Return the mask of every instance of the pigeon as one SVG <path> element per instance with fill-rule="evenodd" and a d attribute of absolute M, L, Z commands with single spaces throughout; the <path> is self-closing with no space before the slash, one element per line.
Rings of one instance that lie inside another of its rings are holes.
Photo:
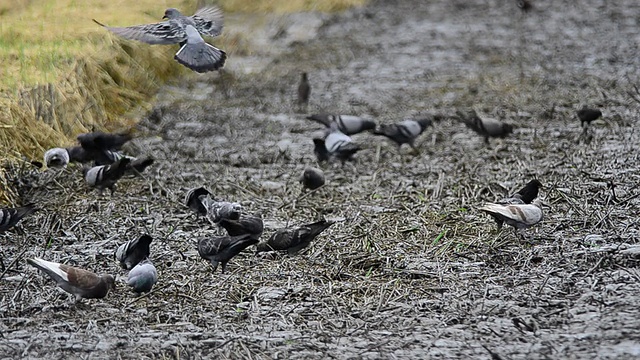
<path fill-rule="evenodd" d="M 130 270 L 143 260 L 149 257 L 150 253 L 150 244 L 153 239 L 150 235 L 144 234 L 138 238 L 130 240 L 118 247 L 118 248 L 114 254 L 114 258 L 119 262 L 122 268 Z"/>
<path fill-rule="evenodd" d="M 298 98 L 297 100 L 298 104 L 301 108 L 304 107 L 306 108 L 308 105 L 311 89 L 308 79 L 307 73 L 303 72 L 301 75 L 301 79 L 298 88 Z"/>
<path fill-rule="evenodd" d="M 534 179 L 528 182 L 524 187 L 514 194 L 507 197 L 499 201 L 498 203 L 503 205 L 508 204 L 530 204 L 538 195 L 539 189 L 542 185 L 539 180 Z"/>
<path fill-rule="evenodd" d="M 348 115 L 313 114 L 307 117 L 307 119 L 315 121 L 329 128 L 334 124 L 339 131 L 347 135 L 353 135 L 368 130 L 374 130 L 376 126 L 375 122 L 361 117 Z"/>
<path fill-rule="evenodd" d="M 325 177 L 323 171 L 317 168 L 313 167 L 308 167 L 304 169 L 303 173 L 300 178 L 300 181 L 305 189 L 314 190 L 324 185 L 325 183 Z"/>
<path fill-rule="evenodd" d="M 202 238 L 198 241 L 198 254 L 204 259 L 209 260 L 214 268 L 214 273 L 216 270 L 220 262 L 222 265 L 222 273 L 225 273 L 226 266 L 229 260 L 251 245 L 258 243 L 258 241 L 252 234 L 243 234 L 245 235 L 233 236 L 217 236 Z"/>
<path fill-rule="evenodd" d="M 185 197 L 185 202 L 187 207 L 188 207 L 197 214 L 203 216 L 207 216 L 207 209 L 202 203 L 199 197 L 210 196 L 210 192 L 202 187 L 198 187 L 200 188 L 195 188 L 188 191 Z"/>
<path fill-rule="evenodd" d="M 2 233 L 14 226 L 23 218 L 31 214 L 37 210 L 35 204 L 30 203 L 22 207 L 14 208 L 6 208 L 0 209 L 0 233 Z"/>
<path fill-rule="evenodd" d="M 596 109 L 589 108 L 585 105 L 583 108 L 577 111 L 577 115 L 581 122 L 582 127 L 586 129 L 589 126 L 591 122 L 596 120 L 602 116 L 602 112 L 600 110 Z"/>
<path fill-rule="evenodd" d="M 127 142 L 133 138 L 128 134 L 115 134 L 100 132 L 92 132 L 78 135 L 77 139 L 83 149 L 90 151 L 98 150 L 101 151 L 108 150 L 117 151 Z"/>
<path fill-rule="evenodd" d="M 536 199 L 530 204 L 507 204 L 489 203 L 480 208 L 480 210 L 488 213 L 498 221 L 499 228 L 501 228 L 503 222 L 513 227 L 515 231 L 524 237 L 523 229 L 530 227 L 538 223 L 543 219 L 543 215 L 541 205 L 542 203 L 540 199 Z"/>
<path fill-rule="evenodd" d="M 333 157 L 338 158 L 344 166 L 345 161 L 352 160 L 353 154 L 362 149 L 356 144 L 355 144 L 351 138 L 345 134 L 338 131 L 333 131 L 325 139 L 315 138 L 313 139 L 314 143 L 314 152 L 319 162 L 329 161 Z"/>
<path fill-rule="evenodd" d="M 69 159 L 71 162 L 86 163 L 91 161 L 95 161 L 95 156 L 92 151 L 87 151 L 81 146 L 74 146 L 65 149 L 69 155 Z M 98 165 L 103 165 L 102 163 Z"/>
<path fill-rule="evenodd" d="M 59 263 L 51 262 L 39 258 L 27 259 L 29 264 L 43 271 L 56 282 L 59 287 L 71 294 L 75 295 L 77 302 L 82 298 L 104 298 L 108 293 L 110 289 L 115 288 L 115 280 L 113 276 L 105 274 L 99 276 L 93 272 Z"/>
<path fill-rule="evenodd" d="M 516 4 L 522 11 L 526 13 L 526 12 L 530 11 L 533 7 L 530 1 L 528 0 L 516 0 Z"/>
<path fill-rule="evenodd" d="M 93 21 L 117 35 L 127 39 L 140 41 L 150 44 L 168 45 L 173 44 L 180 44 L 180 48 L 174 57 L 177 62 L 194 71 L 200 73 L 216 70 L 223 67 L 227 56 L 225 52 L 205 42 L 201 35 L 214 37 L 221 34 L 223 27 L 223 18 L 222 11 L 216 7 L 205 7 L 198 10 L 191 16 L 184 16 L 175 8 L 166 9 L 163 19 L 168 19 L 163 22 L 125 27 L 110 27 L 103 24 L 94 19 Z"/>
<path fill-rule="evenodd" d="M 220 220 L 219 225 L 225 229 L 230 236 L 236 236 L 248 234 L 252 236 L 252 238 L 258 240 L 262 233 L 264 228 L 263 219 L 259 216 L 241 214 L 238 220 L 233 220 L 224 218 Z"/>
<path fill-rule="evenodd" d="M 70 157 L 67 149 L 61 148 L 53 148 L 48 150 L 44 154 L 44 161 L 47 167 L 54 168 L 52 167 L 61 168 L 66 168 L 66 167 L 70 161 Z"/>
<path fill-rule="evenodd" d="M 127 284 L 132 287 L 135 292 L 139 294 L 143 292 L 149 292 L 157 281 L 157 273 L 156 269 L 149 259 L 145 259 L 139 263 L 128 272 Z"/>
<path fill-rule="evenodd" d="M 495 137 L 503 138 L 505 137 L 513 132 L 513 125 L 490 118 L 481 119 L 473 109 L 472 111 L 468 116 L 460 112 L 457 113 L 461 119 L 465 124 L 468 127 L 485 138 L 485 143 L 489 144 L 489 137 Z"/>
<path fill-rule="evenodd" d="M 102 165 L 83 169 L 85 181 L 90 187 L 94 187 L 99 189 L 100 193 L 106 188 L 108 188 L 113 196 L 116 182 L 126 173 L 128 164 L 132 161 L 128 158 L 123 158 L 110 165 Z"/>
<path fill-rule="evenodd" d="M 425 119 L 413 120 L 407 119 L 409 120 L 404 120 L 396 124 L 385 125 L 381 125 L 379 129 L 374 130 L 374 135 L 383 135 L 396 143 L 400 147 L 405 143 L 410 145 L 412 149 L 417 150 L 414 144 L 415 139 L 428 127 L 432 125 L 432 119 Z"/>
<path fill-rule="evenodd" d="M 266 242 L 259 243 L 257 246 L 257 253 L 266 251 L 279 250 L 287 250 L 289 255 L 293 255 L 309 245 L 314 238 L 334 223 L 335 222 L 324 220 L 296 227 L 280 229 L 275 232 Z"/>

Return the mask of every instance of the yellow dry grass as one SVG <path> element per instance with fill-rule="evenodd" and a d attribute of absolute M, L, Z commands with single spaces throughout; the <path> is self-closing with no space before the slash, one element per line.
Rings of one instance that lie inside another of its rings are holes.
<path fill-rule="evenodd" d="M 132 127 L 136 122 L 134 109 L 147 107 L 149 100 L 165 80 L 188 72 L 172 59 L 177 48 L 168 46 L 152 46 L 118 39 L 92 21 L 92 18 L 109 25 L 122 26 L 160 21 L 165 8 L 176 7 L 188 15 L 203 5 L 216 3 L 227 12 L 255 12 L 338 11 L 354 5 L 361 5 L 365 0 L 223 0 L 219 1 L 157 0 L 123 0 L 101 1 L 67 0 L 0 0 L 0 109 L 0 161 L 40 160 L 46 148 L 71 145 L 78 133 L 99 130 L 114 131 Z M 214 42 L 232 55 L 238 45 L 237 39 L 227 39 L 224 35 Z M 12 202 L 13 198 L 6 187 L 5 175 L 0 169 L 0 203 Z"/>

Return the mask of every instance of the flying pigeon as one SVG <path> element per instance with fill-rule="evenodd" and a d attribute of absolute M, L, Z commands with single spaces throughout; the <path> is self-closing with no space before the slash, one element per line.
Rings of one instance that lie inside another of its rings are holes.
<path fill-rule="evenodd" d="M 145 259 L 149 257 L 150 253 L 150 244 L 153 240 L 151 236 L 145 234 L 137 238 L 130 240 L 118 247 L 118 248 L 114 254 L 114 258 L 119 262 L 122 268 L 129 270 Z"/>
<path fill-rule="evenodd" d="M 600 110 L 596 109 L 589 108 L 585 105 L 583 108 L 577 111 L 577 115 L 581 122 L 582 127 L 586 129 L 589 126 L 591 122 L 596 120 L 602 116 L 602 112 Z"/>
<path fill-rule="evenodd" d="M 523 230 L 540 222 L 543 218 L 543 216 L 540 199 L 536 199 L 530 204 L 508 204 L 506 205 L 494 203 L 489 203 L 480 208 L 480 210 L 486 212 L 497 220 L 499 228 L 501 228 L 503 222 L 513 227 L 516 232 L 517 233 L 524 237 Z"/>
<path fill-rule="evenodd" d="M 361 149 L 350 137 L 338 131 L 333 131 L 325 139 L 315 138 L 313 139 L 314 143 L 314 152 L 319 162 L 329 161 L 333 157 L 337 158 L 344 164 L 346 160 L 351 160 L 354 154 Z"/>
<path fill-rule="evenodd" d="M 308 105 L 311 89 L 308 79 L 307 73 L 303 72 L 301 75 L 301 79 L 298 88 L 298 97 L 297 102 L 301 109 L 307 107 Z"/>
<path fill-rule="evenodd" d="M 485 138 L 485 143 L 489 144 L 489 137 L 495 137 L 503 138 L 505 137 L 513 132 L 513 125 L 490 118 L 481 119 L 473 109 L 470 114 L 466 115 L 458 111 L 458 115 L 465 124 L 468 127 Z"/>
<path fill-rule="evenodd" d="M 100 132 L 92 132 L 78 135 L 77 139 L 82 148 L 88 151 L 97 150 L 103 151 L 108 150 L 117 151 L 127 142 L 133 138 L 128 134 L 115 134 Z"/>
<path fill-rule="evenodd" d="M 130 40 L 136 40 L 150 44 L 170 45 L 180 43 L 181 47 L 174 57 L 177 62 L 198 73 L 202 73 L 219 69 L 224 65 L 227 56 L 225 52 L 205 42 L 201 35 L 214 37 L 220 35 L 223 27 L 223 20 L 222 11 L 216 7 L 205 7 L 198 10 L 191 16 L 184 16 L 175 8 L 166 9 L 163 19 L 168 19 L 164 22 L 126 27 L 109 27 L 95 20 L 93 21 L 117 35 Z"/>
<path fill-rule="evenodd" d="M 67 149 L 61 148 L 54 148 L 47 150 L 44 154 L 44 161 L 47 166 L 51 168 L 58 167 L 65 168 L 68 164 L 70 160 L 70 157 Z"/>
<path fill-rule="evenodd" d="M 319 169 L 312 167 L 308 167 L 304 169 L 303 173 L 300 178 L 300 182 L 303 184 L 303 188 L 311 190 L 314 190 L 324 185 L 325 183 L 325 177 L 323 171 Z"/>
<path fill-rule="evenodd" d="M 334 223 L 335 222 L 324 220 L 296 227 L 280 229 L 275 232 L 266 242 L 262 242 L 257 245 L 257 252 L 271 251 L 276 250 L 287 250 L 289 255 L 293 255 L 309 245 L 314 238 Z"/>
<path fill-rule="evenodd" d="M 333 123 L 339 131 L 347 135 L 353 135 L 368 130 L 374 130 L 376 126 L 375 122 L 371 120 L 356 116 L 346 115 L 316 114 L 307 117 L 307 119 L 315 121 L 330 129 Z"/>
<path fill-rule="evenodd" d="M 108 188 L 113 196 L 115 188 L 115 183 L 127 172 L 127 167 L 131 160 L 127 158 L 123 158 L 110 165 L 103 165 L 90 168 L 84 168 L 83 170 L 85 181 L 90 187 L 94 187 L 99 189 L 100 193 L 106 188 Z"/>
<path fill-rule="evenodd" d="M 23 207 L 13 208 L 6 208 L 0 209 L 0 233 L 2 233 L 14 226 L 23 218 L 31 214 L 37 210 L 35 204 L 29 203 Z"/>
<path fill-rule="evenodd" d="M 226 218 L 220 219 L 219 225 L 225 229 L 230 236 L 237 236 L 246 234 L 251 235 L 253 239 L 258 240 L 263 231 L 264 227 L 263 221 L 261 217 L 252 215 L 241 214 L 238 220 L 231 220 Z"/>
<path fill-rule="evenodd" d="M 43 271 L 56 282 L 59 287 L 71 294 L 75 295 L 77 301 L 83 298 L 104 298 L 108 293 L 110 288 L 115 288 L 115 281 L 113 276 L 105 274 L 100 276 L 92 272 L 82 269 L 44 260 L 39 258 L 27 259 L 29 264 Z"/>
<path fill-rule="evenodd" d="M 414 144 L 415 139 L 428 127 L 432 125 L 432 119 L 425 119 L 413 120 L 407 119 L 409 120 L 404 120 L 396 124 L 384 125 L 386 124 L 381 125 L 379 129 L 374 130 L 374 135 L 383 135 L 396 143 L 400 147 L 406 143 L 410 145 L 412 149 L 417 150 Z"/>
<path fill-rule="evenodd" d="M 156 269 L 149 259 L 145 259 L 139 263 L 128 272 L 127 284 L 133 288 L 136 293 L 149 292 L 157 281 L 157 273 Z"/>
<path fill-rule="evenodd" d="M 220 262 L 222 265 L 222 273 L 225 274 L 226 265 L 229 260 L 251 245 L 258 243 L 252 234 L 243 234 L 245 235 L 233 236 L 218 236 L 202 238 L 198 241 L 198 254 L 204 259 L 209 260 L 214 268 L 214 273 L 216 270 Z"/>

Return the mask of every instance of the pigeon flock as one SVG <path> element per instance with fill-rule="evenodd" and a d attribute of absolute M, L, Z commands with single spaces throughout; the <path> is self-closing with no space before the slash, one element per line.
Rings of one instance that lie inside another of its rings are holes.
<path fill-rule="evenodd" d="M 226 231 L 225 235 L 200 237 L 194 244 L 200 257 L 210 262 L 215 272 L 219 264 L 224 274 L 230 260 L 251 246 L 255 246 L 255 252 L 281 251 L 293 256 L 310 245 L 313 240 L 335 222 L 324 219 L 293 227 L 278 229 L 265 241 L 260 241 L 265 226 L 260 215 L 246 213 L 241 204 L 217 199 L 204 186 L 187 191 L 184 201 L 185 207 L 198 217 L 204 217 L 211 225 Z M 126 27 L 110 27 L 93 20 L 118 36 L 151 44 L 181 44 L 174 58 L 183 65 L 197 72 L 205 72 L 220 69 L 226 61 L 226 53 L 206 43 L 201 36 L 219 36 L 223 26 L 222 12 L 217 7 L 204 7 L 191 16 L 185 16 L 175 9 L 166 9 L 164 22 Z M 135 158 L 122 153 L 122 147 L 133 137 L 127 133 L 114 134 L 101 132 L 92 132 L 77 136 L 78 145 L 66 148 L 54 148 L 44 152 L 44 162 L 48 168 L 65 168 L 71 163 L 80 163 L 83 167 L 82 173 L 87 187 L 97 189 L 101 195 L 106 188 L 113 196 L 118 181 L 125 176 L 140 176 L 155 160 L 150 157 Z M 324 126 L 324 136 L 313 138 L 314 153 L 319 163 L 337 160 L 343 164 L 353 159 L 355 154 L 363 148 L 350 137 L 363 132 L 386 137 L 399 147 L 407 143 L 415 153 L 419 153 L 415 141 L 428 129 L 444 117 L 437 115 L 416 119 L 406 119 L 393 124 L 378 124 L 372 119 L 353 115 L 313 114 L 306 118 Z M 516 235 L 525 238 L 524 230 L 543 221 L 543 201 L 537 197 L 542 183 L 534 178 L 519 191 L 497 202 L 483 205 L 479 210 L 487 213 L 495 220 L 499 229 L 506 223 L 514 228 Z M 107 274 L 101 275 L 82 269 L 37 258 L 27 260 L 29 264 L 41 270 L 56 282 L 59 287 L 79 299 L 84 298 L 104 298 L 115 285 L 115 277 Z M 146 233 L 126 242 L 114 250 L 114 258 L 124 270 L 128 271 L 126 283 L 138 294 L 151 291 L 158 278 L 158 273 L 152 262 L 151 244 L 154 239 Z M 512 135 L 514 126 L 493 118 L 480 117 L 474 110 L 467 112 L 458 112 L 455 117 L 489 143 L 490 138 L 502 138 Z M 23 207 L 0 209 L 0 233 L 5 232 L 38 209 L 35 204 L 28 204 Z M 306 167 L 299 180 L 304 190 L 313 192 L 325 185 L 325 175 L 320 168 Z M 307 73 L 302 73 L 297 102 L 301 110 L 306 110 L 311 91 Z M 590 123 L 602 116 L 602 111 L 585 107 L 576 113 L 585 131 Z M 528 2 L 522 1 L 522 9 L 526 11 Z"/>

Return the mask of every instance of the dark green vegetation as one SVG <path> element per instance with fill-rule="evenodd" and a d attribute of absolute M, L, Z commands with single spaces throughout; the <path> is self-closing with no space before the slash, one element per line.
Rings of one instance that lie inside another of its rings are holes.
<path fill-rule="evenodd" d="M 42 356 L 58 349 L 64 357 L 121 358 L 159 357 L 304 358 L 413 358 L 491 358 L 487 349 L 506 359 L 569 358 L 629 358 L 637 356 L 639 276 L 637 255 L 639 138 L 636 127 L 640 95 L 635 91 L 638 57 L 636 42 L 640 4 L 629 0 L 615 3 L 590 0 L 581 6 L 569 1 L 545 2 L 523 14 L 513 2 L 380 2 L 327 19 L 312 41 L 292 42 L 296 21 L 310 23 L 316 15 L 287 16 L 260 33 L 271 46 L 256 45 L 251 58 L 230 58 L 226 71 L 164 89 L 158 100 L 156 116 L 141 122 L 148 136 L 135 140 L 128 150 L 134 155 L 152 153 L 158 160 L 141 179 L 122 179 L 113 198 L 88 193 L 77 168 L 59 174 L 48 172 L 25 178 L 33 182 L 21 187 L 25 201 L 38 200 L 44 208 L 3 237 L 4 286 L 0 287 L 1 352 L 13 356 Z M 482 115 L 514 124 L 514 133 L 504 139 L 491 139 L 489 144 L 457 120 L 445 119 L 433 124 L 416 142 L 420 155 L 368 134 L 353 135 L 362 147 L 355 163 L 325 167 L 326 186 L 302 196 L 298 179 L 306 165 L 316 166 L 311 138 L 321 127 L 295 114 L 297 85 L 301 71 L 307 71 L 313 89 L 308 111 L 371 116 L 383 124 L 432 113 L 450 114 L 473 107 Z M 223 276 L 197 255 L 196 238 L 214 232 L 206 220 L 197 220 L 182 203 L 186 190 L 202 185 L 224 200 L 240 202 L 249 213 L 261 213 L 265 223 L 264 240 L 278 228 L 311 222 L 322 216 L 337 223 L 321 234 L 303 254 L 292 257 L 257 257 L 249 250 L 232 259 Z M 119 288 L 102 300 L 71 308 L 68 297 L 28 266 L 23 258 L 36 256 L 119 276 Z M 511 228 L 496 232 L 494 220 L 477 210 L 482 204 L 512 193 L 535 177 L 544 184 L 541 195 L 549 205 L 542 223 L 526 231 L 534 236 L 531 243 L 516 239 Z M 116 246 L 144 232 L 152 235 L 151 255 L 160 279 L 150 294 L 135 298 L 121 281 L 125 274 L 112 259 Z M 585 104 L 602 109 L 603 119 L 592 122 L 585 137 L 575 112 Z M 247 75 L 241 69 L 258 69 Z"/>

